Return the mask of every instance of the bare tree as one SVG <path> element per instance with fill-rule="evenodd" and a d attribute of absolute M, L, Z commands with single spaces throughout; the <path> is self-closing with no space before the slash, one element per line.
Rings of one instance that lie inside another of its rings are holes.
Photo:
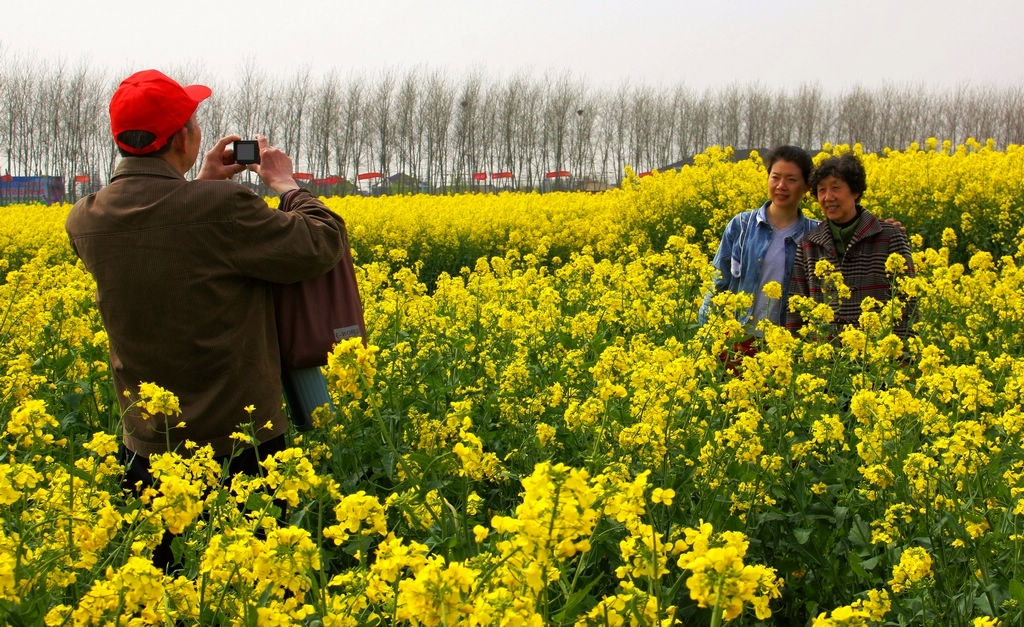
<path fill-rule="evenodd" d="M 339 159 L 335 152 L 335 138 L 341 123 L 339 111 L 341 104 L 338 81 L 334 75 L 329 75 L 320 81 L 316 88 L 311 91 L 308 109 L 308 119 L 305 131 L 307 139 L 305 164 L 310 172 L 322 175 L 327 173 L 333 164 L 346 162 L 343 157 Z M 347 172 L 345 168 L 336 168 L 339 173 Z"/>
<path fill-rule="evenodd" d="M 417 68 L 407 72 L 403 78 L 396 95 L 396 138 L 398 166 L 399 171 L 407 174 L 416 180 L 420 179 L 422 153 L 422 139 L 423 133 L 420 121 L 420 97 L 422 69 Z"/>
<path fill-rule="evenodd" d="M 428 185 L 443 192 L 446 188 L 447 165 L 449 149 L 449 130 L 453 114 L 454 95 L 450 82 L 443 73 L 435 71 L 428 79 L 423 97 L 423 124 L 425 131 L 427 172 L 427 181 Z"/>
<path fill-rule="evenodd" d="M 478 112 L 477 153 L 475 159 L 477 169 L 485 174 L 496 171 L 501 145 L 501 131 L 499 119 L 504 95 L 503 84 L 496 82 L 486 86 L 482 105 Z"/>
<path fill-rule="evenodd" d="M 649 87 L 643 86 L 633 90 L 627 137 L 630 147 L 628 154 L 630 158 L 628 165 L 639 171 L 648 171 L 651 160 L 651 146 L 654 135 L 657 131 L 655 127 L 656 113 L 656 104 L 654 91 Z"/>
<path fill-rule="evenodd" d="M 91 152 L 92 138 L 100 135 L 103 125 L 99 123 L 106 104 L 102 91 L 104 82 L 87 67 L 83 63 L 71 75 L 69 89 L 64 91 L 65 97 L 58 105 L 57 115 L 61 118 L 60 126 L 63 135 L 55 141 L 59 147 L 62 164 L 56 171 L 70 183 L 71 200 L 77 199 L 78 186 L 74 178 L 80 174 L 91 177 L 96 175 L 97 163 L 95 153 Z"/>
<path fill-rule="evenodd" d="M 912 142 L 923 142 L 936 131 L 931 127 L 933 115 L 929 115 L 931 96 L 926 94 L 924 85 L 919 84 L 907 84 L 899 86 L 896 90 L 896 97 L 891 105 L 892 131 L 884 137 L 880 137 L 880 141 L 889 147 L 896 149 L 901 149 L 907 146 Z"/>
<path fill-rule="evenodd" d="M 740 143 L 743 123 L 744 95 L 739 85 L 734 83 L 727 86 L 719 96 L 714 112 L 714 139 L 717 143 L 735 147 Z"/>
<path fill-rule="evenodd" d="M 482 78 L 479 73 L 475 72 L 468 75 L 464 80 L 460 89 L 457 105 L 454 109 L 453 141 L 455 146 L 451 168 L 454 182 L 461 186 L 467 184 L 470 180 L 470 174 L 476 170 L 478 166 L 475 162 L 477 126 L 479 118 L 478 111 L 482 104 L 481 100 Z"/>
<path fill-rule="evenodd" d="M 804 83 L 793 91 L 769 90 L 759 83 L 709 88 L 697 93 L 680 86 L 667 90 L 624 85 L 595 92 L 566 72 L 534 79 L 522 74 L 489 83 L 479 71 L 455 82 L 442 72 L 413 68 L 399 78 L 390 72 L 368 81 L 356 73 L 343 80 L 332 74 L 314 81 L 307 68 L 283 84 L 265 77 L 253 59 L 243 62 L 237 79 L 229 85 L 213 85 L 214 93 L 197 112 L 207 143 L 230 132 L 249 136 L 261 131 L 295 158 L 296 170 L 355 177 L 366 167 L 388 175 L 396 168 L 444 193 L 454 180 L 464 184 L 473 172 L 511 171 L 515 187 L 528 188 L 543 184 L 546 170 L 568 170 L 577 178 L 597 176 L 617 180 L 627 164 L 641 171 L 683 160 L 715 143 L 748 148 L 764 148 L 793 141 L 811 150 L 825 142 L 862 144 L 866 150 L 900 149 L 933 135 L 960 144 L 970 137 L 1003 145 L 1024 141 L 1024 84 L 1000 88 L 963 83 L 948 91 L 929 90 L 921 84 L 889 84 L 872 89 L 857 85 L 837 95 L 826 94 L 817 83 Z M 46 174 L 65 177 L 72 197 L 85 188 L 74 187 L 74 176 L 86 173 L 93 183 L 104 179 L 113 171 L 118 155 L 110 137 L 106 106 L 120 79 L 62 61 L 45 65 L 13 56 L 0 46 L 0 171 L 14 175 Z M 205 82 L 203 68 L 193 65 L 168 70 L 180 83 Z"/>
<path fill-rule="evenodd" d="M 966 130 L 968 137 L 972 137 L 982 142 L 989 138 L 993 138 L 999 133 L 1000 117 L 997 111 L 997 99 L 993 90 L 986 89 L 975 91 L 966 108 L 966 117 L 970 121 Z"/>
<path fill-rule="evenodd" d="M 852 143 L 860 142 L 866 150 L 872 150 L 877 146 L 875 127 L 876 117 L 875 96 L 862 86 L 858 85 L 841 96 L 838 101 L 838 116 L 836 121 L 835 138 L 838 143 Z"/>
<path fill-rule="evenodd" d="M 543 131 L 544 167 L 550 170 L 563 170 L 568 167 L 568 135 L 570 120 L 575 111 L 580 108 L 582 87 L 568 72 L 547 79 L 542 119 Z"/>
<path fill-rule="evenodd" d="M 1024 143 L 1024 85 L 1015 85 L 1005 89 L 1001 99 L 1000 115 L 1001 119 L 1001 136 L 999 140 L 1002 145 L 1019 144 Z"/>
<path fill-rule="evenodd" d="M 822 144 L 823 140 L 823 129 L 831 126 L 831 121 L 825 114 L 826 107 L 820 85 L 816 83 L 805 83 L 800 85 L 790 110 L 793 112 L 794 123 L 796 131 L 795 138 L 799 145 L 809 150 Z"/>
<path fill-rule="evenodd" d="M 277 121 L 281 129 L 281 147 L 288 155 L 302 155 L 304 135 L 303 120 L 307 110 L 311 93 L 311 78 L 309 69 L 305 68 L 296 72 L 283 90 L 284 97 L 279 100 L 281 106 L 279 112 L 281 118 Z"/>
<path fill-rule="evenodd" d="M 613 156 L 612 166 L 617 180 L 623 176 L 625 168 L 629 163 L 632 150 L 630 143 L 630 129 L 632 122 L 634 101 L 628 84 L 624 84 L 610 95 L 601 118 L 603 122 L 601 132 L 606 141 L 610 143 Z"/>
<path fill-rule="evenodd" d="M 35 111 L 35 95 L 38 88 L 35 68 L 29 62 L 13 57 L 5 67 L 5 76 L 3 88 L 0 93 L 5 111 L 5 131 L 4 144 L 6 148 L 6 163 L 5 172 L 15 175 L 25 174 L 31 171 L 29 163 L 36 134 L 32 121 Z"/>
<path fill-rule="evenodd" d="M 693 154 L 692 141 L 692 135 L 695 122 L 693 114 L 695 103 L 695 96 L 691 89 L 684 86 L 678 86 L 673 89 L 670 99 L 669 105 L 673 119 L 671 145 L 672 162 L 680 160 Z"/>
<path fill-rule="evenodd" d="M 541 87 L 536 83 L 524 83 L 515 125 L 517 152 L 514 171 L 516 187 L 536 187 L 543 181 L 544 167 L 542 160 L 543 143 L 541 136 L 541 111 L 544 95 Z"/>
<path fill-rule="evenodd" d="M 373 88 L 366 106 L 366 129 L 368 160 L 385 179 L 381 182 L 386 190 L 391 170 L 392 153 L 395 149 L 394 112 L 394 95 L 396 80 L 394 73 L 389 71 L 382 74 Z"/>
<path fill-rule="evenodd" d="M 570 155 L 569 168 L 579 180 L 600 178 L 599 173 L 595 171 L 594 129 L 598 113 L 598 109 L 592 97 L 585 93 L 581 93 L 579 107 L 573 112 L 574 117 L 570 129 Z"/>
<path fill-rule="evenodd" d="M 495 161 L 493 165 L 494 170 L 505 172 L 514 172 L 516 168 L 516 124 L 520 115 L 522 99 L 522 93 L 525 89 L 525 79 L 521 76 L 515 76 L 499 86 L 499 93 L 498 100 L 495 105 L 497 109 L 495 119 L 497 127 L 496 138 L 498 144 L 496 148 Z"/>
<path fill-rule="evenodd" d="M 676 133 L 676 126 L 678 119 L 675 115 L 672 101 L 669 93 L 663 90 L 656 90 L 654 104 L 654 131 L 651 138 L 651 152 L 650 160 L 647 165 L 647 169 L 660 169 L 678 159 L 678 155 L 673 149 Z"/>
<path fill-rule="evenodd" d="M 263 101 L 268 97 L 268 86 L 266 77 L 260 72 L 254 60 L 250 60 L 242 66 L 239 82 L 229 97 L 233 106 L 229 110 L 231 114 L 231 121 L 237 133 L 244 137 L 253 137 L 257 132 L 267 134 L 267 129 L 262 118 Z"/>
<path fill-rule="evenodd" d="M 922 94 L 924 87 L 920 85 L 885 84 L 875 95 L 875 128 L 878 144 L 872 147 L 877 150 L 885 148 L 903 148 L 913 142 L 922 142 L 934 129 L 922 129 L 922 120 L 925 115 L 925 105 Z"/>
<path fill-rule="evenodd" d="M 773 102 L 778 95 L 769 93 L 764 86 L 759 83 L 754 83 L 747 86 L 744 100 L 745 120 L 744 128 L 745 132 L 743 147 L 749 149 L 760 149 L 766 147 L 771 134 L 771 129 Z"/>
<path fill-rule="evenodd" d="M 959 83 L 944 95 L 939 101 L 937 116 L 933 122 L 937 123 L 936 133 L 940 138 L 948 139 L 954 143 L 959 143 L 966 139 L 964 131 L 967 102 L 970 96 L 970 87 L 965 83 Z"/>
<path fill-rule="evenodd" d="M 777 90 L 769 96 L 769 109 L 767 125 L 766 141 L 761 147 L 768 148 L 792 143 L 795 134 L 796 122 L 793 112 L 795 108 L 794 97 L 787 92 Z M 811 149 L 810 144 L 806 144 L 804 148 Z"/>
<path fill-rule="evenodd" d="M 712 124 L 714 117 L 715 105 L 718 95 L 706 88 L 700 98 L 695 101 L 692 109 L 693 121 L 692 145 L 690 155 L 700 153 L 713 143 Z"/>
<path fill-rule="evenodd" d="M 357 76 L 350 79 L 345 89 L 340 111 L 340 126 L 332 127 L 333 139 L 335 145 L 336 171 L 342 172 L 347 170 L 347 165 L 351 163 L 352 171 L 357 175 L 361 173 L 367 139 L 368 127 L 362 118 L 364 94 L 366 89 L 365 81 L 361 77 Z"/>

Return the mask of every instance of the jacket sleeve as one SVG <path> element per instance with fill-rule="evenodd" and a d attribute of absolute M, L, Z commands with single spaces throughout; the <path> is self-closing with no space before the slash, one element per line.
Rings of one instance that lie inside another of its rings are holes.
<path fill-rule="evenodd" d="M 270 209 L 261 198 L 254 195 L 248 198 L 244 196 L 247 192 L 243 188 L 233 223 L 233 238 L 237 238 L 233 260 L 241 273 L 256 279 L 278 283 L 291 283 L 325 274 L 339 262 L 347 242 L 344 220 L 306 190 L 291 192 L 290 203 L 293 209 L 288 212 Z"/>
<path fill-rule="evenodd" d="M 738 228 L 738 217 L 733 217 L 726 226 L 717 251 L 712 263 L 714 267 L 713 290 L 705 293 L 703 301 L 698 314 L 698 321 L 700 325 L 706 324 L 712 297 L 716 294 L 726 290 L 730 284 L 731 258 Z"/>
<path fill-rule="evenodd" d="M 806 250 L 804 245 L 798 244 L 796 252 L 789 285 L 788 292 L 790 300 L 785 319 L 785 325 L 787 329 L 794 333 L 800 329 L 803 325 L 803 321 L 801 315 L 792 311 L 792 298 L 794 295 L 803 296 L 809 296 L 809 287 L 807 281 L 807 276 L 805 266 Z"/>

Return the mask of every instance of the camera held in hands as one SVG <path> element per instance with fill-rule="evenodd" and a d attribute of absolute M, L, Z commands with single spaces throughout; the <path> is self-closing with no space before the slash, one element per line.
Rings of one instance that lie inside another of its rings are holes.
<path fill-rule="evenodd" d="M 260 163 L 260 152 L 257 140 L 240 140 L 233 142 L 234 163 L 238 164 L 247 165 Z"/>

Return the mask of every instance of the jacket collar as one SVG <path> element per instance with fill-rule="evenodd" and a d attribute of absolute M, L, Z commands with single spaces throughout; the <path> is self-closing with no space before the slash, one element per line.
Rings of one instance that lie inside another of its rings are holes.
<path fill-rule="evenodd" d="M 862 210 L 860 221 L 858 227 L 848 245 L 847 250 L 863 239 L 879 234 L 882 230 L 881 224 L 873 214 L 866 210 Z M 825 248 L 835 255 L 835 246 L 828 221 L 824 219 L 817 228 L 807 235 L 807 241 Z"/>
<path fill-rule="evenodd" d="M 805 233 L 816 226 L 817 222 L 813 221 L 804 214 L 803 210 L 798 210 L 798 214 L 796 224 L 800 225 L 798 232 Z M 767 208 L 772 201 L 768 200 L 755 213 L 757 224 L 771 225 L 767 218 Z"/>
<path fill-rule="evenodd" d="M 122 177 L 131 176 L 153 176 L 180 179 L 185 179 L 171 164 L 158 157 L 124 157 L 117 165 L 111 178 L 112 181 Z"/>

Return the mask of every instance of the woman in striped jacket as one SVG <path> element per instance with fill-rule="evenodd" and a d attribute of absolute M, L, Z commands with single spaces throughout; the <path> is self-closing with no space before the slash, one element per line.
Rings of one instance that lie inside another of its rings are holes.
<path fill-rule="evenodd" d="M 914 270 L 908 241 L 905 233 L 899 226 L 882 221 L 859 205 L 859 201 L 867 186 L 864 165 L 853 154 L 828 158 L 816 168 L 810 179 L 810 191 L 816 196 L 826 218 L 799 243 L 789 286 L 790 296 L 808 296 L 819 302 L 831 304 L 834 312 L 832 335 L 837 335 L 845 325 L 857 325 L 861 314 L 861 302 L 870 296 L 884 304 L 893 298 L 893 273 L 887 271 L 887 261 L 893 253 L 900 255 L 905 260 L 897 272 L 912 274 Z M 839 295 L 829 284 L 829 273 L 815 273 L 816 267 L 821 260 L 827 260 L 840 274 L 851 293 Z M 893 326 L 893 332 L 904 339 L 910 334 L 908 321 L 912 303 L 906 303 L 900 316 Z M 786 320 L 786 327 L 795 332 L 804 325 L 801 313 L 789 311 Z"/>

